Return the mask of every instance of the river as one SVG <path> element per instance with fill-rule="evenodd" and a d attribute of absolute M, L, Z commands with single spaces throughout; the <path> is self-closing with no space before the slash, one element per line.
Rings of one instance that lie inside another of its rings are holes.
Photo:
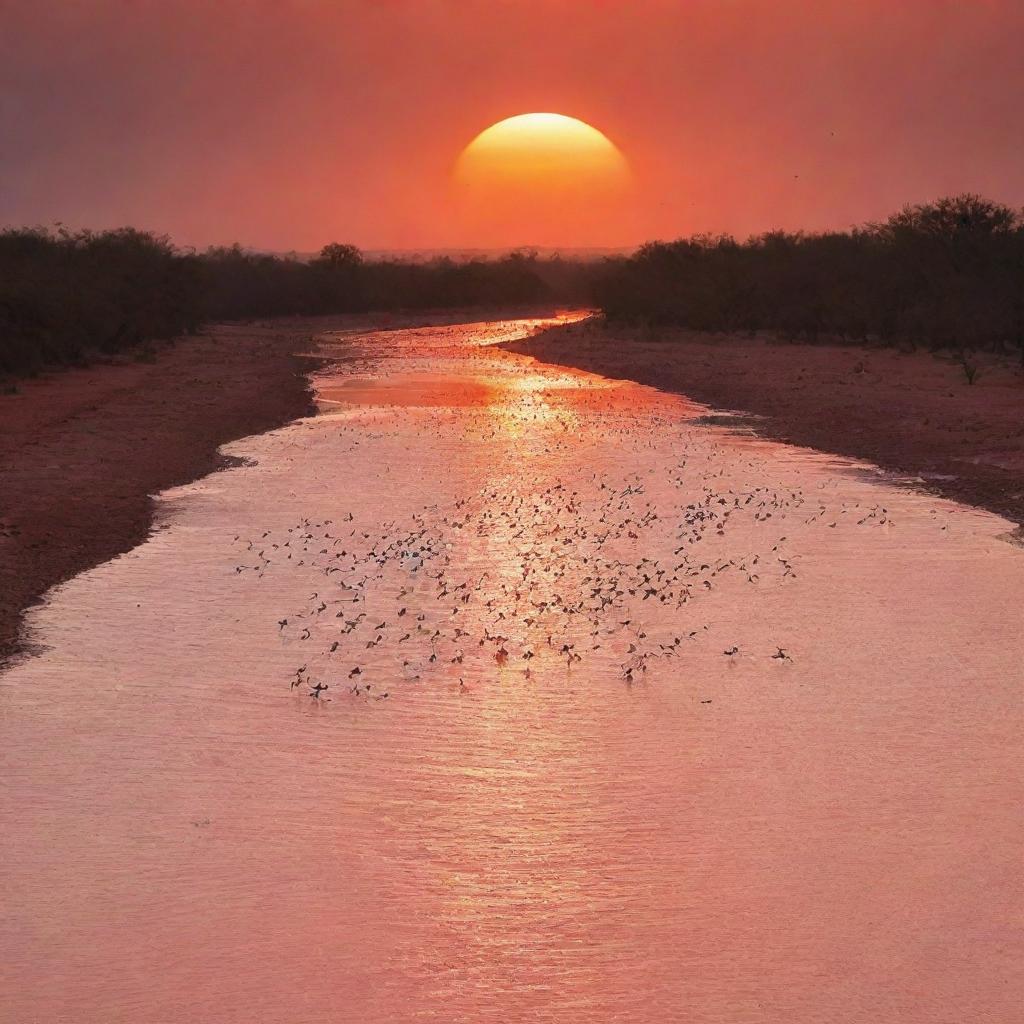
<path fill-rule="evenodd" d="M 39 653 L 0 676 L 4 892 L 0 914 L 0 1020 L 84 1024 L 391 1022 L 918 1022 L 1017 1021 L 1024 998 L 1021 861 L 1024 748 L 1024 551 L 1009 541 L 1006 521 L 899 485 L 869 467 L 764 440 L 678 396 L 540 364 L 493 346 L 545 325 L 543 321 L 494 322 L 321 337 L 321 352 L 337 357 L 313 373 L 320 414 L 227 447 L 235 466 L 159 496 L 157 527 L 144 545 L 57 588 L 29 622 Z"/>

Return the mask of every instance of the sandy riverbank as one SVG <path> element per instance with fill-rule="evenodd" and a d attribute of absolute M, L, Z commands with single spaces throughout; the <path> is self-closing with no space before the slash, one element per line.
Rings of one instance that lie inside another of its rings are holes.
<path fill-rule="evenodd" d="M 217 449 L 235 439 L 273 429 L 314 410 L 306 374 L 317 357 L 314 336 L 326 331 L 376 329 L 463 322 L 509 313 L 506 309 L 284 318 L 248 324 L 225 324 L 208 327 L 203 334 L 159 347 L 149 363 L 130 356 L 86 368 L 56 371 L 37 379 L 19 381 L 16 392 L 0 396 L 0 668 L 25 647 L 19 631 L 23 611 L 39 600 L 49 588 L 138 545 L 150 531 L 153 518 L 152 495 L 207 474 L 225 463 Z"/>
<path fill-rule="evenodd" d="M 978 356 L 979 378 L 970 387 L 959 364 L 924 352 L 907 353 L 854 346 L 796 344 L 668 329 L 645 333 L 591 322 L 555 329 L 506 347 L 542 360 L 680 393 L 721 409 L 742 411 L 764 418 L 756 424 L 759 434 L 783 441 L 871 461 L 888 470 L 915 477 L 936 493 L 994 511 L 1019 523 L 1024 522 L 1024 382 L 1014 361 Z"/>
<path fill-rule="evenodd" d="M 306 376 L 313 333 L 336 325 L 334 321 L 293 319 L 266 325 L 223 325 L 159 349 L 153 362 L 127 361 L 59 372 L 19 384 L 17 393 L 0 396 L 0 614 L 0 665 L 20 649 L 18 633 L 21 613 L 52 586 L 134 547 L 144 539 L 152 522 L 152 494 L 210 472 L 221 463 L 218 446 L 243 436 L 279 426 L 312 409 Z"/>

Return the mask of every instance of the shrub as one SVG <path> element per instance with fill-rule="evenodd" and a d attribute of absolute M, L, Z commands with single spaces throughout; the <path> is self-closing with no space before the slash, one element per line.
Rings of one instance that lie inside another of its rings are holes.
<path fill-rule="evenodd" d="M 166 238 L 130 229 L 101 232 L 35 229 L 11 229 L 0 233 L 0 374 L 27 374 L 47 365 L 81 363 L 92 353 L 114 354 L 154 340 L 195 332 L 204 321 L 289 315 L 358 312 L 370 309 L 427 308 L 531 303 L 562 297 L 563 301 L 580 301 L 580 267 L 557 260 L 541 261 L 532 253 L 514 253 L 498 260 L 407 262 L 392 260 L 368 262 L 355 247 L 334 242 L 311 260 L 247 252 L 237 245 L 196 254 L 175 249 Z"/>
<path fill-rule="evenodd" d="M 841 232 L 814 234 L 771 232 L 739 242 L 728 236 L 700 236 L 642 246 L 632 257 L 609 260 L 595 280 L 596 302 L 610 318 L 681 325 L 701 330 L 773 330 L 787 337 L 813 341 L 823 337 L 959 349 L 1016 347 L 1024 361 L 1024 221 L 1014 210 L 968 193 L 904 209 L 884 222 Z"/>

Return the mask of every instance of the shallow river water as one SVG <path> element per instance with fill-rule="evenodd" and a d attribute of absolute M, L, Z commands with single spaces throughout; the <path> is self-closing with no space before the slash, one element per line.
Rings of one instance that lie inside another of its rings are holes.
<path fill-rule="evenodd" d="M 1002 519 L 892 485 L 869 469 L 700 420 L 708 409 L 646 388 L 541 365 L 490 346 L 540 325 L 518 321 L 323 337 L 322 347 L 339 358 L 314 376 L 322 414 L 228 447 L 238 466 L 160 496 L 158 528 L 143 546 L 58 588 L 30 622 L 41 652 L 0 677 L 1 849 L 0 1018 L 6 1022 L 581 1022 L 1013 1022 L 1024 1004 L 1022 867 L 1024 554 Z"/>

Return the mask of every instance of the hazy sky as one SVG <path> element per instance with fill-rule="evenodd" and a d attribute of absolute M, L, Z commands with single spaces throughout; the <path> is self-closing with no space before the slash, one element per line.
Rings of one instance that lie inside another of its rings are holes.
<path fill-rule="evenodd" d="M 966 189 L 1024 206 L 1024 0 L 299 0 L 0 0 L 0 222 L 147 227 L 196 245 L 234 241 L 273 249 L 313 249 L 334 238 L 369 248 L 548 243 L 559 225 L 546 224 L 547 237 L 488 237 L 484 230 L 469 231 L 451 213 L 450 171 L 462 147 L 491 122 L 526 111 L 554 111 L 585 119 L 616 141 L 633 167 L 635 195 L 619 209 L 558 242 L 614 245 L 705 230 L 744 234 L 773 227 L 837 227 L 882 216 L 904 204 Z M 521 234 L 543 233 L 524 216 Z"/>

